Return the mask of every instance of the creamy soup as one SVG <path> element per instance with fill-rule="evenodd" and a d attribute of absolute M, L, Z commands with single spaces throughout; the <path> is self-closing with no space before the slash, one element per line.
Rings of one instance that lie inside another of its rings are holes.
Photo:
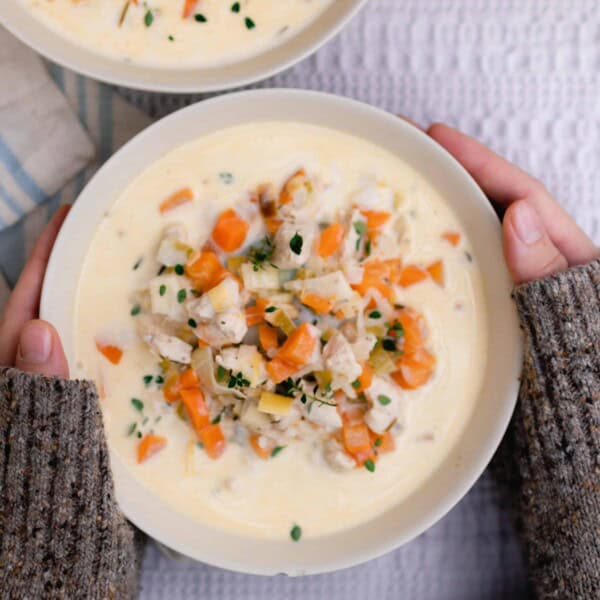
<path fill-rule="evenodd" d="M 135 179 L 102 220 L 88 251 L 79 286 L 76 319 L 77 375 L 97 381 L 110 448 L 148 490 L 185 515 L 210 526 L 262 538 L 315 537 L 367 521 L 400 502 L 431 476 L 461 435 L 476 402 L 486 364 L 486 317 L 480 273 L 464 230 L 443 199 L 443 190 L 433 190 L 424 177 L 393 155 L 365 141 L 333 130 L 289 122 L 266 122 L 235 127 L 200 138 L 167 154 Z"/>
<path fill-rule="evenodd" d="M 147 65 L 175 68 L 195 66 L 208 67 L 241 61 L 265 51 L 292 37 L 312 22 L 331 4 L 333 0 L 231 0 L 22 0 L 35 16 L 47 25 L 86 49 L 124 61 Z"/>

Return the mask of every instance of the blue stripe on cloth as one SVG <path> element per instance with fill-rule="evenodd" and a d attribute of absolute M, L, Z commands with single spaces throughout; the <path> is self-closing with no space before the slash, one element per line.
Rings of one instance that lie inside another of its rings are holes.
<path fill-rule="evenodd" d="M 63 68 L 56 64 L 55 63 L 47 62 L 47 65 L 50 76 L 52 77 L 56 85 L 64 92 L 64 72 Z"/>
<path fill-rule="evenodd" d="M 39 204 L 48 196 L 23 168 L 18 159 L 0 135 L 0 159 L 5 165 L 19 186 L 31 199 L 34 203 Z"/>
<path fill-rule="evenodd" d="M 99 156 L 103 162 L 109 158 L 113 151 L 113 105 L 112 101 L 113 95 L 113 89 L 106 85 L 100 83 L 99 94 Z"/>
<path fill-rule="evenodd" d="M 14 285 L 21 271 L 25 261 L 25 246 L 24 221 L 22 218 L 18 223 L 2 231 L 0 237 L 0 272 L 3 273 L 10 286 Z"/>
<path fill-rule="evenodd" d="M 27 212 L 25 208 L 14 198 L 9 193 L 0 182 L 0 198 L 12 211 L 16 213 L 18 219 L 22 216 Z M 0 217 L 0 227 L 7 225 L 6 221 Z"/>
<path fill-rule="evenodd" d="M 79 117 L 86 128 L 89 129 L 89 124 L 87 120 L 88 113 L 87 108 L 86 79 L 82 75 L 77 75 L 77 96 Z M 85 184 L 85 170 L 82 170 L 77 176 L 76 182 L 77 190 L 77 195 L 82 190 Z"/>

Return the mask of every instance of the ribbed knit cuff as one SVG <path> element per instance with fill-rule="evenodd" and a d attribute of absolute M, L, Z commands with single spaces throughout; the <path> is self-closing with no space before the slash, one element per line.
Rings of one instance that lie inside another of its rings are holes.
<path fill-rule="evenodd" d="M 12 369 L 0 369 L 0 531 L 0 587 L 7 598 L 78 597 L 93 598 L 116 597 L 131 598 L 136 594 L 138 569 L 133 530 L 116 508 L 108 455 L 97 397 L 93 384 L 31 375 Z"/>
<path fill-rule="evenodd" d="M 598 542 L 600 538 L 600 260 L 587 265 L 517 287 L 514 293 L 525 337 L 525 359 L 519 405 L 513 422 L 516 446 L 519 453 L 521 488 L 521 508 L 533 579 L 540 597 L 565 598 L 585 598 L 600 597 L 600 552 Z"/>

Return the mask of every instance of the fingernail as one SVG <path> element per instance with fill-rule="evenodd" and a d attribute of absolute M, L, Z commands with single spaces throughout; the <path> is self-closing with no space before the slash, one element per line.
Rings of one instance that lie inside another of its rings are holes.
<path fill-rule="evenodd" d="M 530 246 L 538 242 L 544 235 L 543 225 L 535 209 L 526 202 L 522 201 L 516 205 L 513 214 L 513 224 L 517 235 L 525 245 Z"/>
<path fill-rule="evenodd" d="M 52 337 L 51 333 L 46 325 L 38 321 L 33 321 L 26 324 L 21 332 L 19 350 L 19 357 L 23 362 L 35 364 L 43 364 L 49 359 L 51 351 L 52 341 Z"/>

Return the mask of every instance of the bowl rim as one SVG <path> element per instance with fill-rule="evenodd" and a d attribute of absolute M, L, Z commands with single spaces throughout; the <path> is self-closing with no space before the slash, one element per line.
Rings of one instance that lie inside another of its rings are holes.
<path fill-rule="evenodd" d="M 86 211 L 103 209 L 90 206 L 108 180 L 114 180 L 121 163 L 126 164 L 130 183 L 142 170 L 156 160 L 138 156 L 156 145 L 167 144 L 167 151 L 178 146 L 165 138 L 179 127 L 185 126 L 184 139 L 190 141 L 197 137 L 196 127 L 208 133 L 223 128 L 216 121 L 223 117 L 235 125 L 260 120 L 282 120 L 270 116 L 294 112 L 297 121 L 309 122 L 322 112 L 324 120 L 336 122 L 327 126 L 372 141 L 377 132 L 389 128 L 391 139 L 404 136 L 428 157 L 439 164 L 442 174 L 450 182 L 456 181 L 478 214 L 470 224 L 469 237 L 480 236 L 479 250 L 490 255 L 496 269 L 493 278 L 482 273 L 485 285 L 491 285 L 491 299 L 500 303 L 492 322 L 498 319 L 503 322 L 493 326 L 504 367 L 498 369 L 488 361 L 486 373 L 494 402 L 479 397 L 473 412 L 487 414 L 485 435 L 467 424 L 461 438 L 436 471 L 409 497 L 383 514 L 353 528 L 290 546 L 289 542 L 264 541 L 201 527 L 202 533 L 222 541 L 223 550 L 200 548 L 204 541 L 184 540 L 185 533 L 173 530 L 173 521 L 180 527 L 190 527 L 190 520 L 175 515 L 168 526 L 165 519 L 157 520 L 151 511 L 174 511 L 152 497 L 141 502 L 121 493 L 121 487 L 127 485 L 130 492 L 135 485 L 123 466 L 111 453 L 117 500 L 128 519 L 162 544 L 186 556 L 222 568 L 258 575 L 290 574 L 297 575 L 322 573 L 352 566 L 380 556 L 415 538 L 442 518 L 471 488 L 483 472 L 498 447 L 507 427 L 516 403 L 522 359 L 522 344 L 515 307 L 510 298 L 512 286 L 502 255 L 499 221 L 488 200 L 472 178 L 456 160 L 421 130 L 389 113 L 354 100 L 320 92 L 288 89 L 264 89 L 239 92 L 222 96 L 191 105 L 158 121 L 133 138 L 105 163 L 84 189 L 61 229 L 48 264 L 41 299 L 41 317 L 52 322 L 60 332 L 72 325 L 71 313 L 65 305 L 65 263 L 74 260 L 71 242 L 85 226 Z M 378 539 L 369 539 L 369 525 L 377 525 Z M 314 559 L 311 553 L 323 552 L 327 552 L 325 561 Z M 270 558 L 263 556 L 258 548 L 269 546 Z M 444 489 L 428 499 L 425 494 L 431 489 Z M 394 517 L 393 525 L 383 523 L 384 518 Z M 70 340 L 63 338 L 68 357 Z"/>
<path fill-rule="evenodd" d="M 50 27 L 46 27 L 37 19 L 17 0 L 4 0 L 0 5 L 0 24 L 26 45 L 56 64 L 105 83 L 143 91 L 182 94 L 224 91 L 249 85 L 273 76 L 289 68 L 308 57 L 333 38 L 359 11 L 369 0 L 337 0 L 326 9 L 325 13 L 283 43 L 247 59 L 220 66 L 205 68 L 190 67 L 176 70 L 163 67 L 129 64 L 93 52 L 79 46 Z M 193 78 L 189 81 L 172 82 L 173 73 L 182 73 Z M 211 76 L 230 69 L 235 73 L 228 77 Z M 196 81 L 193 77 L 203 73 L 208 76 L 206 81 Z M 148 72 L 150 76 L 142 77 L 141 72 Z M 326 25 L 320 27 L 326 15 Z"/>

